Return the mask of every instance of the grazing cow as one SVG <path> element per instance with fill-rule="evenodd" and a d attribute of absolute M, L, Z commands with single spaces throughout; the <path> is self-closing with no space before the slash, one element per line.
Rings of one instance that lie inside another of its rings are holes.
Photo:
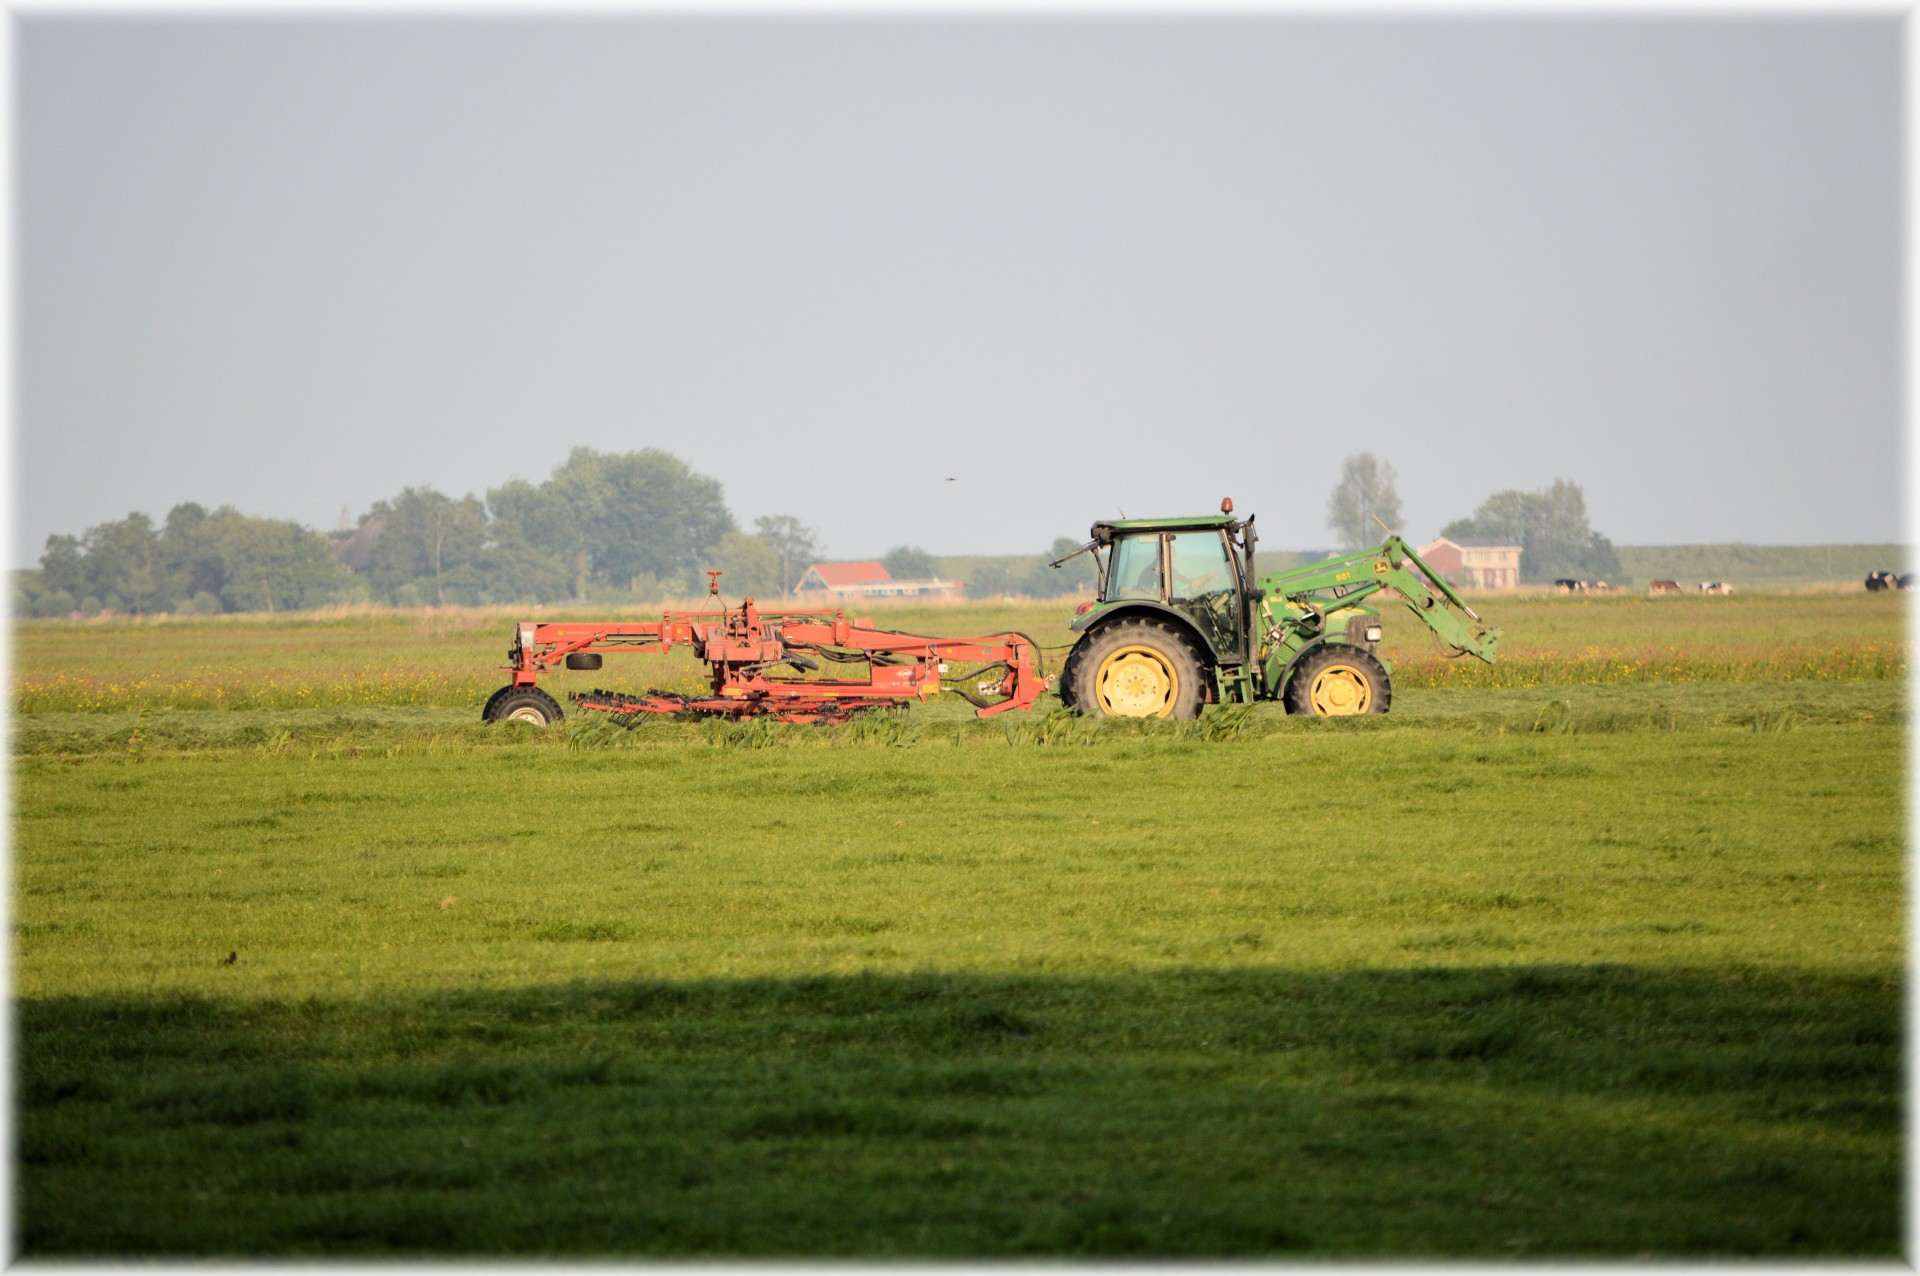
<path fill-rule="evenodd" d="M 1876 592 L 1903 587 L 1900 578 L 1890 571 L 1881 570 L 1870 573 L 1865 580 L 1865 587 L 1870 592 Z"/>
<path fill-rule="evenodd" d="M 1703 594 L 1716 595 L 1732 595 L 1735 591 L 1735 587 L 1728 583 L 1717 581 L 1701 582 L 1700 590 Z"/>
<path fill-rule="evenodd" d="M 1554 580 L 1553 585 L 1557 592 L 1564 593 L 1585 592 L 1585 586 L 1584 582 L 1572 579 L 1560 578 Z"/>
<path fill-rule="evenodd" d="M 1678 594 L 1682 591 L 1676 580 L 1662 578 L 1649 581 L 1649 591 L 1650 595 Z"/>
<path fill-rule="evenodd" d="M 1910 573 L 1897 576 L 1897 587 L 1901 590 L 1911 590 L 1914 579 L 1914 575 Z"/>

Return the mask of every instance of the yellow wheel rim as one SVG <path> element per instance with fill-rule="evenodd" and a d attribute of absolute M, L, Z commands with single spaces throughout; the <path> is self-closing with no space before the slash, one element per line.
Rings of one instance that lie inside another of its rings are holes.
<path fill-rule="evenodd" d="M 1362 671 L 1351 665 L 1334 664 L 1326 667 L 1315 674 L 1309 688 L 1308 700 L 1314 714 L 1329 716 L 1370 713 L 1372 697 L 1371 683 Z"/>
<path fill-rule="evenodd" d="M 1117 649 L 1103 660 L 1096 673 L 1097 698 L 1102 711 L 1109 716 L 1145 717 L 1170 717 L 1180 690 L 1178 672 L 1162 653 L 1150 647 L 1134 645 Z"/>

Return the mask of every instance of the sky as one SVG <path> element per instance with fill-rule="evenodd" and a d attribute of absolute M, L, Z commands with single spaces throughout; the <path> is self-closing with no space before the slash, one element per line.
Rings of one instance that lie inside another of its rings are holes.
<path fill-rule="evenodd" d="M 1368 449 L 1397 470 L 1403 533 L 1418 544 L 1498 490 L 1581 483 L 1594 527 L 1620 544 L 1885 542 L 1905 539 L 1900 14 L 1659 16 L 1215 14 L 716 16 L 635 12 L 571 18 L 14 14 L 14 566 L 35 564 L 47 537 L 191 500 L 331 529 L 411 484 L 459 495 L 550 473 L 573 448 L 666 450 L 721 482 L 734 516 L 797 515 L 841 558 L 912 543 L 939 554 L 1036 552 L 1102 518 L 1207 513 L 1230 495 L 1273 549 L 1327 546 L 1327 500 L 1345 458 Z"/>

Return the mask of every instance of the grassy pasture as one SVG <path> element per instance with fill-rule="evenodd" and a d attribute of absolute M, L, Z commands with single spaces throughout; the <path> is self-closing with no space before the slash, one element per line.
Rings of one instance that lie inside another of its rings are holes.
<path fill-rule="evenodd" d="M 116 712 L 145 708 L 228 709 L 364 708 L 386 706 L 476 707 L 499 684 L 513 625 L 520 620 L 643 619 L 660 613 L 643 609 L 527 612 L 476 608 L 269 618 L 255 616 L 19 622 L 14 629 L 15 712 Z M 1384 654 L 1396 662 L 1395 687 L 1523 688 L 1583 684 L 1888 680 L 1905 677 L 1904 597 L 1855 593 L 1593 598 L 1528 595 L 1479 597 L 1476 606 L 1505 632 L 1498 666 L 1442 658 L 1425 629 L 1394 604 L 1387 604 Z M 867 609 L 883 627 L 947 635 L 1020 630 L 1051 649 L 1053 668 L 1072 640 L 1070 603 L 969 603 L 890 604 Z M 548 681 L 557 690 L 604 685 L 694 688 L 701 668 L 678 652 L 659 655 L 614 655 L 600 673 L 555 673 Z"/>
<path fill-rule="evenodd" d="M 1893 1257 L 1901 1251 L 1905 647 L 1901 606 L 1877 597 L 1727 599 L 1485 600 L 1529 682 L 1433 675 L 1407 642 L 1392 716 L 1358 721 L 1291 720 L 1268 706 L 1176 724 L 1090 724 L 1053 713 L 982 722 L 945 703 L 830 728 L 578 720 L 550 733 L 474 722 L 513 616 L 469 614 L 15 628 L 16 1233 L 25 1256 L 326 1256 L 1751 1256 Z M 251 683 L 326 689 L 381 673 L 439 679 L 424 690 L 202 709 L 207 689 Z M 900 629 L 1023 628 L 1045 644 L 1066 639 L 1060 607 L 881 612 Z M 1581 663 L 1664 649 L 1711 658 L 1602 677 Z M 1778 655 L 1882 643 L 1886 659 L 1813 667 Z M 60 675 L 101 681 L 67 699 L 46 688 Z"/>

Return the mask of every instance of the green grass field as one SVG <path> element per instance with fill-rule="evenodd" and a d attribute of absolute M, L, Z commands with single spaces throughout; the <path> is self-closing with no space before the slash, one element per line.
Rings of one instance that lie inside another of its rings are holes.
<path fill-rule="evenodd" d="M 549 732 L 477 724 L 515 617 L 498 613 L 16 626 L 13 731 L 17 1246 L 24 1257 L 473 1257 L 1876 1257 L 1903 1252 L 1905 640 L 1902 605 L 1878 596 L 1483 601 L 1509 635 L 1498 671 L 1438 662 L 1399 626 L 1394 714 L 1344 722 L 1214 711 L 1196 723 L 1094 724 L 1053 712 L 981 721 L 944 702 L 830 728 L 577 719 Z M 1065 608 L 967 606 L 881 612 L 882 623 L 936 633 L 1018 626 L 1048 644 L 1066 641 Z M 639 658 L 637 671 L 573 676 L 601 686 L 672 682 L 693 666 Z"/>

